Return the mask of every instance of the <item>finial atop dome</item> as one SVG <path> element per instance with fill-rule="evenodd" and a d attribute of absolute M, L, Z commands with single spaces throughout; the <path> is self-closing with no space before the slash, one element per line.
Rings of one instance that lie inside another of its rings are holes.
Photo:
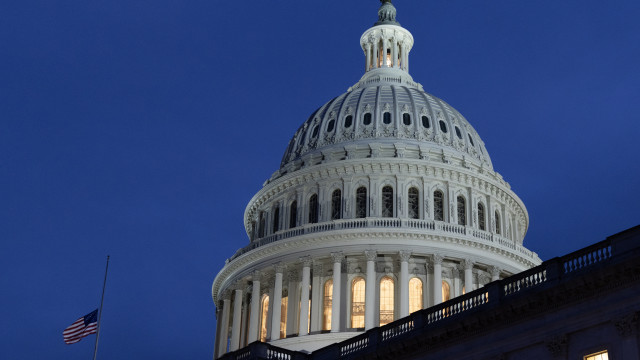
<path fill-rule="evenodd" d="M 378 14 L 379 19 L 374 25 L 380 25 L 384 24 L 395 25 L 401 26 L 396 20 L 396 10 L 390 0 L 381 0 L 382 5 L 379 9 Z"/>

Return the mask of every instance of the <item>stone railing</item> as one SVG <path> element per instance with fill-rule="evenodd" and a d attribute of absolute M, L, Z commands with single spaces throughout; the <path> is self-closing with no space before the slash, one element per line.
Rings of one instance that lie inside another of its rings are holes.
<path fill-rule="evenodd" d="M 255 240 L 248 245 L 238 250 L 228 261 L 230 261 L 256 248 L 281 240 L 314 233 L 334 231 L 336 230 L 389 228 L 393 228 L 407 230 L 417 230 L 428 234 L 432 233 L 436 235 L 448 234 L 458 236 L 464 236 L 475 241 L 486 243 L 492 243 L 509 249 L 524 257 L 531 259 L 536 257 L 533 252 L 514 242 L 514 241 L 489 232 L 466 226 L 431 220 L 404 219 L 394 218 L 359 218 L 355 219 L 344 219 L 312 224 L 306 224 L 292 229 L 282 230 L 270 235 Z"/>
<path fill-rule="evenodd" d="M 369 330 L 349 339 L 320 349 L 310 354 L 286 350 L 264 343 L 256 342 L 243 349 L 224 355 L 222 359 L 233 360 L 275 359 L 281 360 L 315 360 L 348 359 L 352 357 L 366 358 L 365 354 L 374 354 L 377 348 L 386 342 L 411 336 L 418 331 L 428 331 L 459 320 L 459 316 L 468 316 L 474 313 L 508 304 L 515 296 L 527 297 L 532 295 L 543 285 L 557 285 L 576 274 L 608 261 L 617 256 L 623 256 L 626 249 L 638 245 L 623 245 L 615 254 L 615 244 L 609 239 L 562 257 L 551 259 L 532 269 L 501 280 L 495 281 L 479 289 L 437 305 L 413 313 L 408 316 L 383 326 Z"/>

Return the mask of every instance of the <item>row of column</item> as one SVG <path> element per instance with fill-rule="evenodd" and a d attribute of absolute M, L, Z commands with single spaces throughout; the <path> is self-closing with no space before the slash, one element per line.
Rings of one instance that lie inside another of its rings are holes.
<path fill-rule="evenodd" d="M 375 291 L 377 273 L 375 267 L 377 259 L 377 252 L 373 250 L 366 250 L 364 254 L 366 259 L 365 304 L 365 331 L 375 327 Z M 341 308 L 342 288 L 341 284 L 343 253 L 334 251 L 331 255 L 333 265 L 332 273 L 333 285 L 331 323 L 331 332 L 339 332 L 342 319 Z M 281 307 L 283 287 L 283 274 L 286 266 L 278 262 L 274 267 L 275 271 L 273 293 L 270 303 L 271 313 L 271 340 L 280 340 Z M 260 271 L 254 271 L 252 281 L 252 294 L 250 306 L 250 319 L 248 323 L 247 344 L 258 340 L 260 319 L 261 285 Z M 409 315 L 409 263 L 411 256 L 411 251 L 402 251 L 398 253 L 400 261 L 399 286 L 399 319 Z M 233 288 L 233 318 L 229 351 L 239 350 L 242 331 L 242 321 L 243 287 L 239 285 Z M 229 321 L 231 300 L 228 294 L 222 301 L 222 310 L 218 325 L 217 338 L 217 357 L 224 354 L 227 346 Z M 443 256 L 436 254 L 433 258 L 433 304 L 436 305 L 442 302 L 442 268 Z M 312 261 L 310 257 L 304 257 L 300 259 L 302 266 L 301 293 L 300 299 L 309 299 Z M 309 334 L 308 317 L 303 315 L 309 313 L 309 301 L 301 301 L 298 328 L 298 336 L 305 336 Z M 473 262 L 467 259 L 463 261 L 464 271 L 464 281 L 467 287 L 466 292 L 473 291 Z M 322 287 L 318 276 L 314 276 L 313 288 L 319 291 Z M 494 268 L 492 272 L 492 281 L 499 279 L 500 269 Z M 317 311 L 313 311 L 315 317 L 311 320 L 317 323 L 320 319 L 316 315 Z M 315 297 L 316 304 L 321 302 L 322 297 Z M 422 307 L 426 307 L 425 301 Z"/>
<path fill-rule="evenodd" d="M 408 60 L 409 49 L 404 42 L 394 37 L 386 38 L 384 32 L 380 33 L 383 37 L 378 36 L 363 44 L 363 50 L 365 51 L 366 63 L 365 71 L 367 71 L 378 68 L 383 68 L 388 67 L 399 68 L 408 72 L 409 71 Z M 387 54 L 389 51 L 391 58 L 391 63 L 387 65 Z"/>

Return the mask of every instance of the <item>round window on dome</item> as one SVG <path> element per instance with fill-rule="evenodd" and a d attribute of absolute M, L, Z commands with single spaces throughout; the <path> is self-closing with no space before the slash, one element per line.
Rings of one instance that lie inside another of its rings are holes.
<path fill-rule="evenodd" d="M 421 118 L 422 122 L 422 126 L 427 129 L 430 128 L 430 124 L 429 117 L 423 115 Z"/>
<path fill-rule="evenodd" d="M 363 124 L 366 125 L 370 125 L 372 121 L 372 118 L 371 113 L 365 113 L 363 119 Z"/>
<path fill-rule="evenodd" d="M 391 113 L 389 112 L 384 112 L 383 117 L 383 123 L 388 125 L 389 124 L 391 123 Z"/>
<path fill-rule="evenodd" d="M 459 139 L 462 139 L 462 135 L 460 130 L 456 125 L 455 130 L 456 134 Z"/>
<path fill-rule="evenodd" d="M 403 113 L 403 121 L 404 125 L 408 126 L 411 125 L 411 115 L 408 113 Z"/>
<path fill-rule="evenodd" d="M 331 120 L 328 124 L 327 128 L 327 132 L 332 132 L 334 128 L 335 124 L 335 120 Z"/>
<path fill-rule="evenodd" d="M 319 129 L 319 127 L 317 126 L 315 126 L 312 133 L 312 137 L 317 137 Z"/>
<path fill-rule="evenodd" d="M 348 115 L 347 117 L 346 115 L 344 126 L 346 128 L 350 128 L 352 124 L 353 120 L 353 116 L 352 115 Z"/>
<path fill-rule="evenodd" d="M 468 134 L 468 137 L 471 145 L 474 146 L 475 146 L 474 143 L 473 139 L 471 135 L 472 134 Z"/>
<path fill-rule="evenodd" d="M 447 133 L 448 132 L 447 127 L 444 121 L 442 120 L 440 120 L 439 123 L 440 128 L 443 133 Z"/>

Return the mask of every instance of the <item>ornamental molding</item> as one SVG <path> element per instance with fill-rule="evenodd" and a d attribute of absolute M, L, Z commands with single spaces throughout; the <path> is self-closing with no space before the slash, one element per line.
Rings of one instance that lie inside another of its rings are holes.
<path fill-rule="evenodd" d="M 498 258 L 504 265 L 508 261 L 521 265 L 507 271 L 513 273 L 539 265 L 532 258 L 519 255 L 516 251 L 496 245 L 444 234 L 428 234 L 417 232 L 390 231 L 385 228 L 366 228 L 358 232 L 349 232 L 339 231 L 307 234 L 302 236 L 273 242 L 252 250 L 227 263 L 215 278 L 212 288 L 212 295 L 215 302 L 218 298 L 220 291 L 227 288 L 236 280 L 250 274 L 251 269 L 255 269 L 257 263 L 263 263 L 265 269 L 275 269 L 274 264 L 269 265 L 267 261 L 271 258 L 281 258 L 287 254 L 312 249 L 319 249 L 319 251 L 327 251 L 329 257 L 328 249 L 346 245 L 359 239 L 371 242 L 382 241 L 386 243 L 393 239 L 431 241 L 424 246 L 428 251 L 438 244 L 449 244 L 466 253 L 474 253 L 477 257 L 479 252 L 484 252 L 484 258 L 489 259 Z M 436 263 L 445 259 L 442 254 L 436 253 L 432 261 Z M 434 253 L 413 251 L 415 256 L 428 256 Z M 399 243 L 398 246 L 415 247 L 415 245 L 408 245 Z M 278 262 L 279 266 L 285 266 L 282 262 Z M 447 253 L 459 253 L 451 250 Z M 290 261 L 295 262 L 296 258 Z M 271 278 L 276 278 L 272 274 Z"/>

